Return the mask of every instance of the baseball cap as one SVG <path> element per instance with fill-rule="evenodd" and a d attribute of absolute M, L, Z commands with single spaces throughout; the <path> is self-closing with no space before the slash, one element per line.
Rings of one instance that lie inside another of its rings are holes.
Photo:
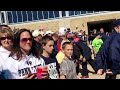
<path fill-rule="evenodd" d="M 40 31 L 39 30 L 35 30 L 32 32 L 32 36 L 35 37 L 39 36 L 40 35 Z"/>
<path fill-rule="evenodd" d="M 46 31 L 45 35 L 48 34 L 53 34 L 55 32 L 53 32 L 49 30 L 50 31 Z"/>
<path fill-rule="evenodd" d="M 43 37 L 45 33 L 42 31 L 40 31 L 40 33 Z"/>
<path fill-rule="evenodd" d="M 65 27 L 61 27 L 59 30 L 59 36 L 62 36 L 66 34 L 67 30 Z"/>

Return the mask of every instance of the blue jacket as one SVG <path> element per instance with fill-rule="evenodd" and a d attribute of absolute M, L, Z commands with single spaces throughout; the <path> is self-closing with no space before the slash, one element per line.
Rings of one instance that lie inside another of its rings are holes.
<path fill-rule="evenodd" d="M 104 69 L 105 72 L 105 70 L 110 68 L 109 65 L 110 67 L 109 56 L 109 51 L 110 45 L 112 42 L 112 41 L 114 38 L 118 33 L 114 31 L 110 34 L 110 35 L 105 41 L 102 45 L 98 52 L 96 56 L 96 62 L 98 69 Z"/>
<path fill-rule="evenodd" d="M 109 67 L 113 73 L 114 74 L 120 74 L 120 34 L 119 34 L 115 36 L 110 45 L 109 50 L 109 59 L 108 59 L 110 63 L 109 62 L 110 66 L 109 64 L 110 67 Z"/>

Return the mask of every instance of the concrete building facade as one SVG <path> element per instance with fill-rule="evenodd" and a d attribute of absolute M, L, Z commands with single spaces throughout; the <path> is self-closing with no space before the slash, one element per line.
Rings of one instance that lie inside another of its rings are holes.
<path fill-rule="evenodd" d="M 63 11 L 58 11 L 58 17 L 56 17 L 55 16 L 55 11 L 53 15 L 54 18 L 50 18 L 51 16 L 47 15 L 50 17 L 46 19 L 45 16 L 44 17 L 45 19 L 41 19 L 32 21 L 32 20 L 28 22 L 22 22 L 22 21 L 25 17 L 23 19 L 23 16 L 21 22 L 14 22 L 15 23 L 11 23 L 12 21 L 10 23 L 8 16 L 8 12 L 6 11 L 1 11 L 0 14 L 0 24 L 8 24 L 12 29 L 15 28 L 27 28 L 31 30 L 33 30 L 37 29 L 41 26 L 42 26 L 46 29 L 44 30 L 59 31 L 57 30 L 61 27 L 64 27 L 69 28 L 73 31 L 83 30 L 87 32 L 85 33 L 88 33 L 90 29 L 99 29 L 100 27 L 104 27 L 107 29 L 111 29 L 111 24 L 114 19 L 119 19 L 120 17 L 120 11 L 100 11 L 98 12 L 92 11 L 92 13 L 86 13 L 82 14 L 82 11 L 79 11 L 79 13 L 71 15 L 70 11 L 66 11 L 62 12 Z M 30 19 L 27 15 L 28 20 Z M 15 17 L 18 19 L 16 21 L 18 20 L 19 21 L 18 18 L 19 17 Z M 105 27 L 107 25 L 108 28 Z M 106 31 L 110 31 L 112 30 L 108 30 Z M 76 13 L 75 10 L 74 12 Z M 34 15 L 33 13 L 32 15 Z M 56 15 L 57 16 L 57 13 Z"/>

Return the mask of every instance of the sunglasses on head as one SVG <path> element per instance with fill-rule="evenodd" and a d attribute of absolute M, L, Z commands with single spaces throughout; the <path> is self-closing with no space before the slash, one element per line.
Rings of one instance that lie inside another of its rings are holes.
<path fill-rule="evenodd" d="M 5 40 L 6 39 L 11 40 L 13 38 L 11 37 L 1 37 L 0 40 Z"/>
<path fill-rule="evenodd" d="M 28 40 L 31 41 L 34 39 L 30 38 L 23 38 L 19 41 L 23 42 L 27 42 Z"/>

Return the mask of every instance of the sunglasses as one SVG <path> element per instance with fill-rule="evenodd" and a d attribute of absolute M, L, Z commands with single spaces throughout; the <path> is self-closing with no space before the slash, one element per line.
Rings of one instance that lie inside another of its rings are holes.
<path fill-rule="evenodd" d="M 19 41 L 23 42 L 27 42 L 29 40 L 31 42 L 34 40 L 31 38 L 23 38 Z"/>
<path fill-rule="evenodd" d="M 13 38 L 11 37 L 1 37 L 0 40 L 5 40 L 6 39 L 11 40 Z"/>

